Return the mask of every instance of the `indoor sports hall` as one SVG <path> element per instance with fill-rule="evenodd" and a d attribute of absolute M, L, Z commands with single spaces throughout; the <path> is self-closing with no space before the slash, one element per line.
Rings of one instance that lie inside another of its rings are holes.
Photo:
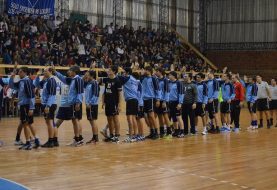
<path fill-rule="evenodd" d="M 0 190 L 104 190 L 108 189 L 123 190 L 128 189 L 161 190 L 277 190 L 277 50 L 277 1 L 273 0 L 12 0 L 0 0 Z"/>

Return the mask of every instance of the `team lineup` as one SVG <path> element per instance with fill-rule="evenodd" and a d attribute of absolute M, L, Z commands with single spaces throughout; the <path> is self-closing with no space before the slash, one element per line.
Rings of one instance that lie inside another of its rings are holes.
<path fill-rule="evenodd" d="M 203 136 L 209 133 L 227 133 L 233 131 L 237 133 L 240 131 L 240 112 L 246 100 L 250 116 L 250 123 L 249 130 L 255 130 L 264 126 L 264 114 L 267 128 L 277 125 L 273 118 L 277 118 L 277 89 L 276 80 L 272 78 L 270 86 L 259 76 L 245 76 L 243 80 L 236 74 L 222 74 L 221 78 L 216 78 L 212 72 L 206 75 L 202 73 L 190 74 L 182 73 L 180 77 L 174 70 L 166 74 L 162 68 L 145 67 L 141 72 L 133 72 L 131 68 L 126 68 L 119 70 L 117 66 L 111 66 L 107 71 L 107 77 L 96 77 L 96 72 L 92 70 L 86 71 L 84 75 L 80 76 L 81 72 L 79 66 L 71 66 L 66 76 L 59 72 L 52 66 L 44 69 L 42 74 L 37 73 L 37 77 L 33 80 L 29 77 L 30 71 L 27 67 L 15 68 L 9 79 L 0 79 L 3 84 L 7 84 L 18 93 L 18 102 L 20 114 L 20 123 L 18 127 L 15 144 L 20 145 L 19 149 L 28 150 L 39 147 L 50 148 L 59 146 L 58 135 L 58 129 L 65 120 L 72 120 L 74 139 L 67 145 L 75 147 L 99 142 L 97 121 L 98 117 L 98 106 L 100 98 L 107 118 L 107 125 L 100 132 L 104 137 L 104 142 L 120 143 L 120 126 L 119 115 L 121 111 L 122 99 L 126 101 L 126 115 L 128 126 L 128 137 L 121 141 L 126 143 L 142 141 L 146 139 L 173 138 L 183 138 L 190 134 L 195 135 L 200 129 Z M 41 145 L 33 125 L 34 119 L 33 114 L 35 106 L 35 94 L 37 90 L 41 91 L 41 102 L 48 133 L 48 141 Z M 92 138 L 85 142 L 82 133 L 82 106 L 84 100 L 87 119 L 92 127 Z M 145 124 L 150 128 L 150 134 L 145 137 L 143 129 Z M 25 136 L 26 144 L 20 140 L 20 135 L 23 128 Z M 59 108 L 57 104 L 57 93 L 61 95 L 61 102 Z M 57 78 L 63 83 L 57 91 Z M 15 82 L 14 77 L 19 74 L 20 81 Z M 100 85 L 104 85 L 104 92 L 100 94 Z M 255 114 L 257 109 L 259 115 Z"/>

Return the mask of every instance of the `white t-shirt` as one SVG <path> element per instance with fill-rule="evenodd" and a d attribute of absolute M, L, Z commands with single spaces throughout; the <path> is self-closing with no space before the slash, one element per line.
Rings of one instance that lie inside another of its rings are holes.
<path fill-rule="evenodd" d="M 85 55 L 86 54 L 85 47 L 83 44 L 79 44 L 78 47 L 78 54 L 81 55 Z"/>
<path fill-rule="evenodd" d="M 31 32 L 33 33 L 37 33 L 38 31 L 37 26 L 33 25 L 31 27 Z"/>
<path fill-rule="evenodd" d="M 55 28 L 59 28 L 59 26 L 61 23 L 61 21 L 59 20 L 55 20 Z"/>
<path fill-rule="evenodd" d="M 263 81 L 259 84 L 260 83 L 257 83 L 258 91 L 257 95 L 257 99 L 267 99 L 268 97 L 267 88 L 268 90 L 269 86 L 267 82 Z"/>
<path fill-rule="evenodd" d="M 121 56 L 124 52 L 124 50 L 118 47 L 117 50 L 118 54 L 121 54 Z"/>
<path fill-rule="evenodd" d="M 108 28 L 108 34 L 112 34 L 113 33 L 113 29 L 110 25 Z"/>
<path fill-rule="evenodd" d="M 271 86 L 270 84 L 269 88 L 271 93 L 272 99 L 273 100 L 277 100 L 277 85 L 275 86 Z"/>

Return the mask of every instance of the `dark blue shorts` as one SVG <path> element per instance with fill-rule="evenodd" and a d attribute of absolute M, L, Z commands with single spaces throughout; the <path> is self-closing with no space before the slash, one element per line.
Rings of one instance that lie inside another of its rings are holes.
<path fill-rule="evenodd" d="M 29 111 L 29 105 L 20 105 L 20 119 L 22 124 L 26 123 L 31 124 L 33 123 L 33 115 L 31 116 L 28 115 Z"/>
<path fill-rule="evenodd" d="M 58 112 L 56 117 L 57 119 L 66 120 L 71 120 L 73 117 L 73 111 L 72 107 L 59 107 Z"/>

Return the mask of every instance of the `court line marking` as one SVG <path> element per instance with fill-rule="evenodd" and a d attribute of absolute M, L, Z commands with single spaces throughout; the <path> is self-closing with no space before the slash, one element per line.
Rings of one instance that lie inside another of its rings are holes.
<path fill-rule="evenodd" d="M 214 181 L 218 181 L 222 183 L 231 185 L 236 186 L 240 185 L 239 184 L 233 182 L 222 180 L 217 179 L 212 177 L 202 175 L 198 175 L 194 173 L 187 173 L 189 175 L 194 176 L 205 179 L 209 179 Z M 168 169 L 161 167 L 156 167 L 161 170 L 165 170 L 169 172 L 173 172 L 177 173 L 184 174 L 186 173 L 184 170 L 176 170 L 169 168 Z M 246 189 L 250 188 L 250 187 L 242 185 L 239 186 L 241 187 L 239 188 Z M 142 163 L 138 163 L 135 165 L 139 166 L 143 166 L 143 164 Z M 147 165 L 147 167 L 152 168 L 156 166 L 151 165 Z M 113 162 L 120 163 L 123 161 L 116 160 Z M 253 188 L 251 189 L 249 190 L 255 190 L 257 189 Z"/>
<path fill-rule="evenodd" d="M 217 179 L 216 178 L 212 178 L 210 177 L 209 179 L 216 181 Z"/>
<path fill-rule="evenodd" d="M 245 189 L 249 188 L 246 186 L 240 186 L 241 188 Z"/>
<path fill-rule="evenodd" d="M 0 179 L 5 180 L 3 181 L 8 181 L 9 182 L 17 185 L 21 187 L 27 189 L 25 190 L 29 190 L 31 189 L 27 187 L 14 181 L 12 181 L 8 179 L 0 177 Z"/>

